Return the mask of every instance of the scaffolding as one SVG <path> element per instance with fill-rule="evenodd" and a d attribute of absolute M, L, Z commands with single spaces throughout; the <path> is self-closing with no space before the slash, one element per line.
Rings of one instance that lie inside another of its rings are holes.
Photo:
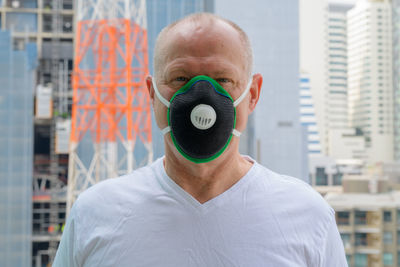
<path fill-rule="evenodd" d="M 34 164 L 32 210 L 33 225 L 32 246 L 33 250 L 32 261 L 32 266 L 42 266 L 51 263 L 54 259 L 65 221 L 68 160 L 68 154 L 61 154 L 57 149 L 57 129 L 59 124 L 69 117 L 72 99 L 72 89 L 70 79 L 72 70 L 73 42 L 73 0 L 41 0 L 37 1 L 20 1 L 20 5 L 14 5 L 14 9 L 37 16 L 36 30 L 30 33 L 30 38 L 35 40 L 38 45 L 39 63 L 37 74 L 37 82 L 39 87 L 46 88 L 50 93 L 51 108 L 47 117 L 35 117 L 35 149 Z M 30 3 L 28 8 L 26 2 Z"/>
<path fill-rule="evenodd" d="M 73 81 L 73 100 L 67 204 L 67 214 L 79 194 L 92 185 L 102 180 L 128 173 L 138 166 L 152 162 L 151 118 L 149 97 L 145 85 L 145 79 L 148 74 L 148 53 L 146 15 L 146 6 L 144 0 L 127 1 L 121 0 L 109 0 L 87 1 L 80 0 L 77 6 L 77 27 L 76 36 Z"/>

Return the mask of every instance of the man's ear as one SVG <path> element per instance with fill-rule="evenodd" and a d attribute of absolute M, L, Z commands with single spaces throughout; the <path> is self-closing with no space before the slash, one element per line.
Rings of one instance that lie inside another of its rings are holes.
<path fill-rule="evenodd" d="M 146 85 L 149 93 L 150 99 L 152 106 L 154 106 L 154 93 L 155 93 L 153 85 L 153 80 L 152 75 L 151 77 L 150 75 L 146 77 Z"/>
<path fill-rule="evenodd" d="M 253 79 L 251 87 L 249 93 L 250 97 L 249 106 L 250 114 L 254 110 L 256 106 L 259 99 L 262 85 L 263 79 L 262 75 L 259 73 L 255 74 L 254 74 L 252 79 Z"/>

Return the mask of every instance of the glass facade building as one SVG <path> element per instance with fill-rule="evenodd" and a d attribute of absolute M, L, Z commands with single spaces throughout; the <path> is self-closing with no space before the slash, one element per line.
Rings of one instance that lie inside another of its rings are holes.
<path fill-rule="evenodd" d="M 154 46 L 159 32 L 165 27 L 171 23 L 190 14 L 198 12 L 206 11 L 207 5 L 206 0 L 167 0 L 163 1 L 155 0 L 147 0 L 147 15 L 148 37 L 148 43 L 149 49 L 148 53 L 149 57 L 149 68 L 150 74 L 153 74 L 153 66 Z M 152 131 L 153 151 L 154 159 L 164 155 L 164 148 L 163 137 L 155 122 L 154 115 L 152 113 Z"/>
<path fill-rule="evenodd" d="M 264 78 L 261 96 L 256 109 L 248 125 L 250 132 L 247 136 L 251 140 L 241 140 L 249 146 L 241 151 L 244 153 L 248 153 L 265 166 L 280 173 L 297 177 L 308 182 L 307 147 L 304 128 L 300 125 L 299 101 L 299 1 L 283 0 L 260 1 L 252 5 L 245 1 L 235 0 L 221 0 L 214 2 L 214 12 L 237 23 L 249 36 L 254 51 L 254 73 L 261 73 Z"/>
<path fill-rule="evenodd" d="M 10 32 L 0 31 L 0 127 L 1 131 L 0 136 L 0 256 L 1 266 L 31 266 L 32 203 L 32 189 L 33 135 L 33 97 L 34 79 L 33 72 L 36 59 L 36 46 L 28 43 L 23 51 L 14 51 Z"/>

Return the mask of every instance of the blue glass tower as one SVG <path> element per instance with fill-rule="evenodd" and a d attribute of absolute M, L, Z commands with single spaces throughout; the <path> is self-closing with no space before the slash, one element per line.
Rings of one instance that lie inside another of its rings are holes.
<path fill-rule="evenodd" d="M 254 1 L 232 0 L 220 0 L 214 2 L 214 12 L 219 15 L 236 23 L 248 34 L 253 47 L 254 57 L 254 72 L 263 74 L 264 80 L 260 100 L 253 116 L 249 121 L 247 139 L 240 141 L 246 144 L 242 151 L 256 158 L 259 162 L 275 171 L 300 178 L 308 182 L 307 147 L 305 143 L 305 132 L 299 121 L 299 42 L 299 6 L 298 1 L 286 0 Z"/>
<path fill-rule="evenodd" d="M 153 74 L 153 66 L 154 46 L 159 32 L 165 27 L 171 23 L 193 13 L 205 11 L 206 5 L 203 0 L 162 0 L 164 1 L 156 0 L 147 0 L 147 22 L 148 26 L 149 66 L 150 73 Z M 158 158 L 164 154 L 164 150 L 163 137 L 155 122 L 154 115 L 152 115 L 152 130 L 153 148 L 154 158 Z"/>
<path fill-rule="evenodd" d="M 34 86 L 33 73 L 36 49 L 35 45 L 27 45 L 24 51 L 14 51 L 12 47 L 12 40 L 9 32 L 0 32 L 0 130 L 0 250 L 0 258 L 1 266 L 31 266 L 32 203 L 32 174 L 33 140 L 33 90 Z"/>

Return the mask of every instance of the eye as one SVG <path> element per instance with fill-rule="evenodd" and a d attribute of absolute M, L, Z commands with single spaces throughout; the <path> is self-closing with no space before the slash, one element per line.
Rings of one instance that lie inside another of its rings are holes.
<path fill-rule="evenodd" d="M 176 77 L 174 80 L 174 81 L 179 82 L 186 82 L 190 80 L 186 77 L 180 76 L 181 77 Z"/>
<path fill-rule="evenodd" d="M 175 77 L 171 77 L 171 79 L 168 83 L 171 89 L 176 90 L 180 88 L 186 84 L 190 79 L 188 77 L 182 76 L 177 76 Z"/>
<path fill-rule="evenodd" d="M 229 79 L 225 78 L 219 78 L 215 80 L 219 83 L 228 83 L 229 81 Z"/>

